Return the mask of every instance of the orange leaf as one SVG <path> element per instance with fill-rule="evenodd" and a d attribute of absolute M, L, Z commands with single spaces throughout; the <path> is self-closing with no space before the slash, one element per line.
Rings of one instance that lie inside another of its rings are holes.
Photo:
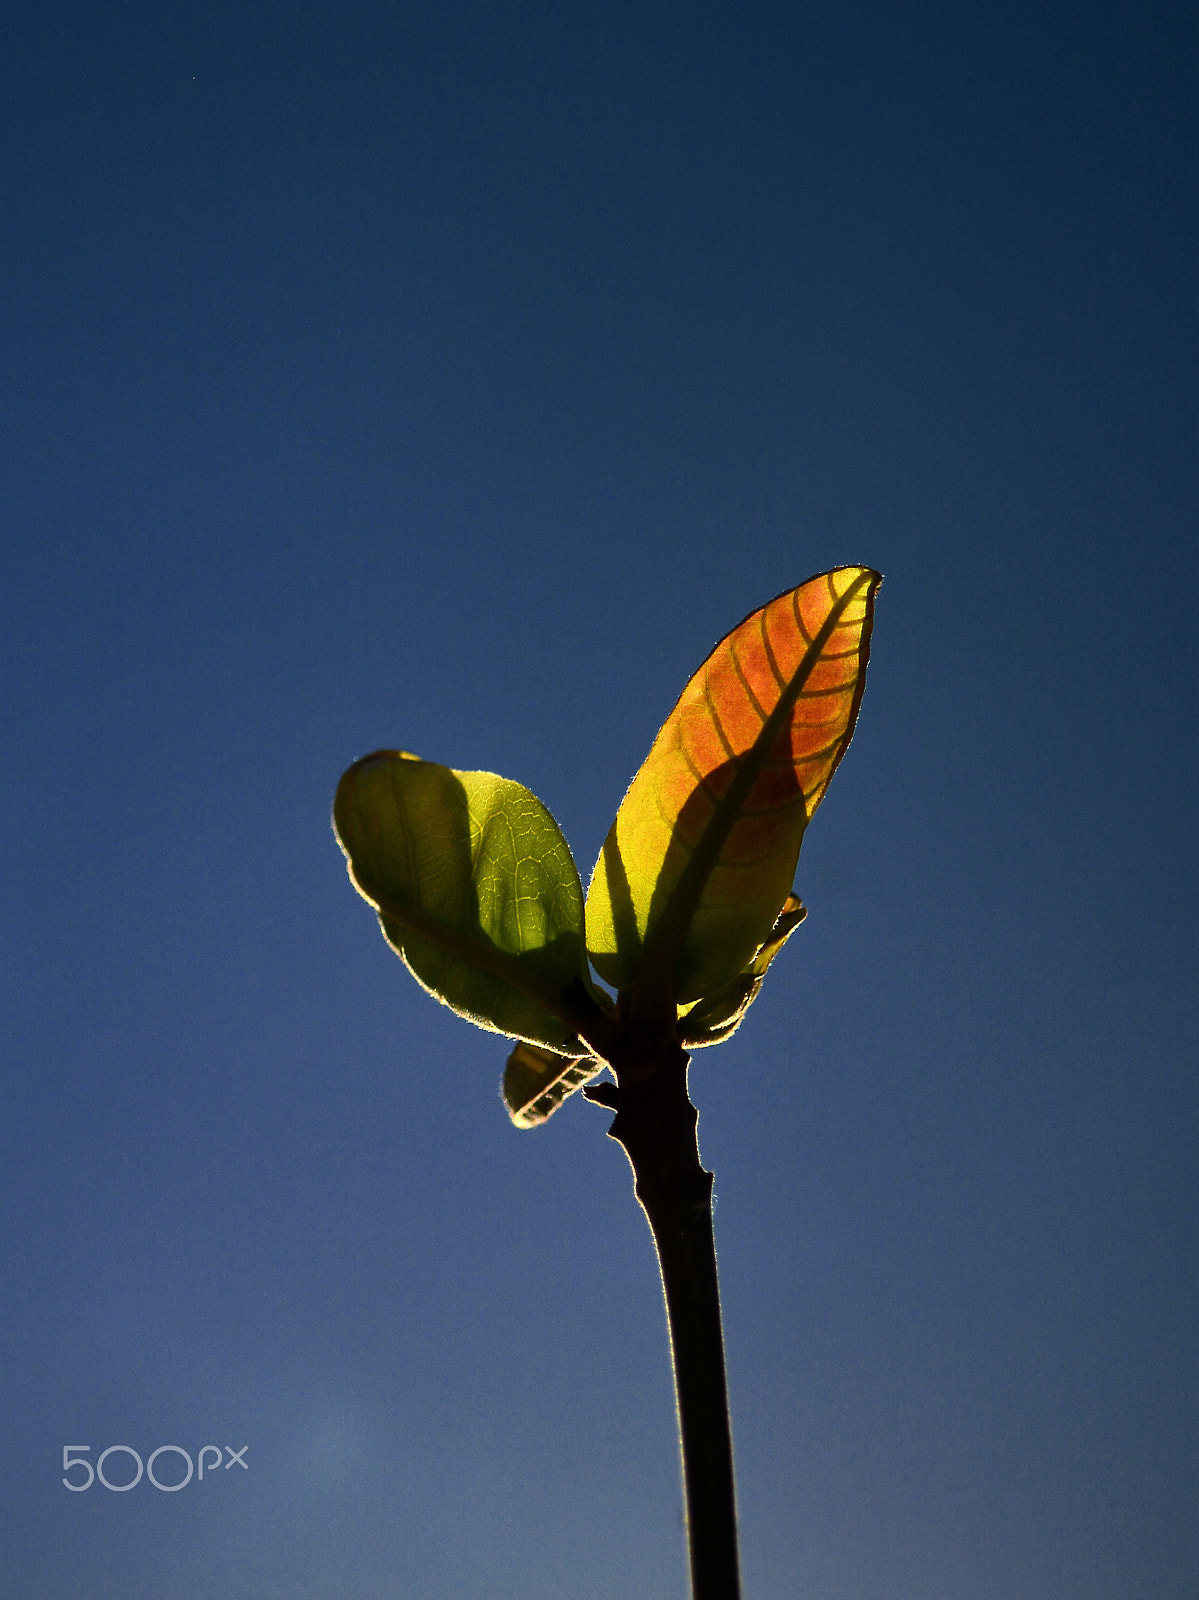
<path fill-rule="evenodd" d="M 586 908 L 587 951 L 600 976 L 620 990 L 634 989 L 651 1005 L 693 1001 L 739 975 L 767 939 L 791 888 L 803 833 L 849 743 L 862 695 L 878 574 L 866 567 L 846 567 L 815 577 L 756 611 L 721 641 L 685 689 L 624 798 L 593 873 Z"/>

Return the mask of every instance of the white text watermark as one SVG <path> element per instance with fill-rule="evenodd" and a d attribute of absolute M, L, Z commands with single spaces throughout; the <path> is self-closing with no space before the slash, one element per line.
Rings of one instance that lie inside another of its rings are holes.
<path fill-rule="evenodd" d="M 144 1476 L 154 1488 L 171 1494 L 191 1484 L 194 1473 L 197 1483 L 218 1469 L 228 1470 L 235 1465 L 248 1472 L 247 1445 L 236 1451 L 230 1446 L 205 1445 L 199 1449 L 195 1464 L 188 1451 L 173 1443 L 157 1447 L 144 1462 L 142 1456 L 129 1445 L 119 1444 L 106 1447 L 94 1462 L 86 1458 L 93 1448 L 88 1445 L 63 1445 L 63 1486 L 74 1492 L 85 1492 L 96 1482 L 112 1492 L 123 1493 L 136 1487 Z M 87 1477 L 82 1481 L 72 1481 L 71 1469 L 80 1469 Z"/>

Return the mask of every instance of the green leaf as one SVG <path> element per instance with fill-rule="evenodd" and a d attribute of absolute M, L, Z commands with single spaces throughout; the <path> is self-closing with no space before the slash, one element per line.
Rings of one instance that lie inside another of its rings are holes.
<path fill-rule="evenodd" d="M 788 898 L 769 938 L 760 948 L 742 974 L 714 993 L 679 1011 L 679 1043 L 688 1048 L 700 1048 L 722 1042 L 736 1030 L 760 989 L 767 969 L 795 928 L 806 918 L 807 912 L 797 897 L 792 894 Z"/>
<path fill-rule="evenodd" d="M 527 788 L 491 773 L 455 771 L 398 751 L 380 751 L 355 763 L 341 778 L 334 806 L 334 825 L 353 883 L 378 912 L 384 935 L 418 980 L 435 998 L 482 1027 L 560 1051 L 580 1053 L 576 1030 L 595 1010 L 584 953 L 582 889 L 573 857 L 552 816 Z"/>
<path fill-rule="evenodd" d="M 632 991 L 646 1014 L 712 994 L 739 976 L 769 937 L 791 887 L 803 833 L 850 741 L 862 693 L 879 574 L 865 567 L 846 567 L 813 578 L 756 611 L 722 641 L 686 687 L 624 798 L 593 873 L 586 908 L 588 954 L 601 977 L 622 992 Z"/>
<path fill-rule="evenodd" d="M 519 1041 L 508 1058 L 502 1082 L 502 1095 L 512 1120 L 518 1127 L 529 1128 L 540 1125 L 561 1105 L 566 1098 L 603 1070 L 604 1063 L 589 1056 L 565 1056 Z"/>

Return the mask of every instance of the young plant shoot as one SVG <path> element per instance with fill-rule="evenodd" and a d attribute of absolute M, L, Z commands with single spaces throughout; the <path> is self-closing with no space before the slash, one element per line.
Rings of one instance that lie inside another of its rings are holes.
<path fill-rule="evenodd" d="M 377 912 L 385 937 L 423 987 L 466 1019 L 514 1040 L 502 1083 L 505 1104 L 518 1127 L 539 1126 L 576 1090 L 616 1113 L 608 1133 L 625 1148 L 658 1251 L 667 1309 L 678 1406 L 693 1600 L 736 1600 L 739 1593 L 734 1487 L 711 1205 L 713 1177 L 701 1166 L 687 1081 L 688 1051 L 722 1042 L 737 1028 L 783 944 L 806 913 L 791 889 L 803 835 L 851 738 L 863 690 L 879 574 L 866 567 L 844 567 L 813 578 L 758 609 L 720 642 L 684 690 L 625 795 L 596 863 L 586 897 L 571 853 L 549 810 L 524 786 L 489 773 L 452 770 L 401 751 L 380 751 L 353 764 L 338 784 L 333 823 L 355 886 Z M 616 1082 L 591 1083 L 607 1067 Z"/>

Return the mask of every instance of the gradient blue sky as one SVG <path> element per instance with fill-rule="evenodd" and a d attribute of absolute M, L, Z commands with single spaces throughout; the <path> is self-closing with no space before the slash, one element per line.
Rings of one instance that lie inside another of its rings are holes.
<path fill-rule="evenodd" d="M 685 1565 L 667 1347 L 651 1243 L 605 1113 L 577 1100 L 537 1133 L 512 1130 L 496 1095 L 506 1047 L 431 1003 L 400 967 L 349 884 L 327 818 L 341 769 L 381 744 L 522 779 L 555 812 L 587 875 L 622 791 L 690 672 L 745 612 L 820 569 L 860 561 L 885 572 L 860 728 L 806 841 L 796 886 L 811 909 L 738 1037 L 692 1067 L 704 1157 L 714 1170 L 747 1600 L 1194 1600 L 1199 1588 L 1195 1132 L 1196 10 L 1180 4 L 514 4 L 43 3 L 0 26 L 2 876 L 3 1246 L 0 1580 L 24 1600 L 683 1600 Z M 172 1494 L 63 1489 L 62 1445 L 248 1445 L 247 1463 Z"/>

